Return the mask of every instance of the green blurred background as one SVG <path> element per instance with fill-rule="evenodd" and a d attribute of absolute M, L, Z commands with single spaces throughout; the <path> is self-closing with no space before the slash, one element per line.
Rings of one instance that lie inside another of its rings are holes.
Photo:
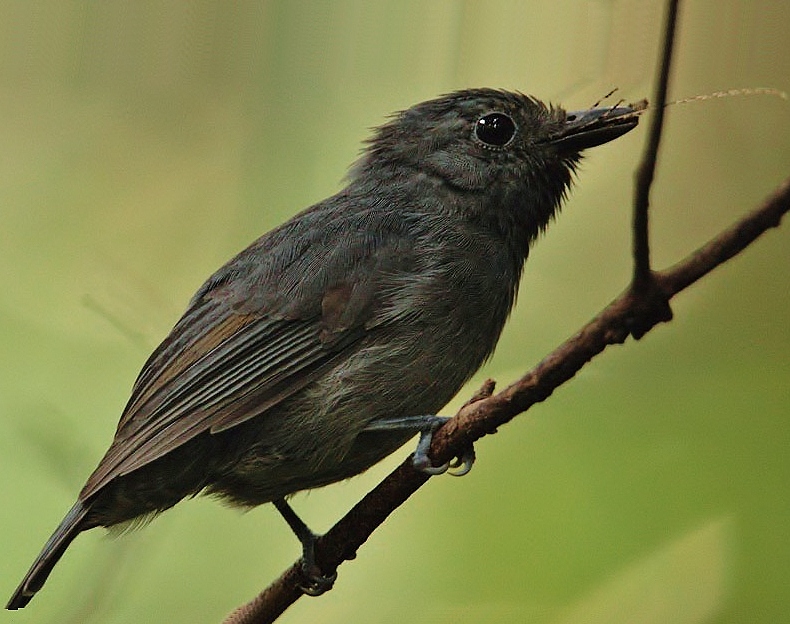
<path fill-rule="evenodd" d="M 365 136 L 391 112 L 456 88 L 486 85 L 516 89 L 575 108 L 587 107 L 615 86 L 627 101 L 650 95 L 663 6 L 649 0 L 349 2 L 4 2 L 0 3 L 0 481 L 3 490 L 0 595 L 8 596 L 104 452 L 139 368 L 208 274 L 261 233 L 338 189 Z M 790 323 L 790 223 L 676 299 L 676 319 L 638 342 L 608 350 L 547 401 L 478 444 L 479 463 L 466 479 L 435 478 L 381 528 L 342 571 L 335 590 L 319 600 L 302 599 L 281 622 L 790 622 Z M 0 622 L 216 622 L 278 575 L 299 553 L 298 545 L 270 505 L 243 515 L 207 499 L 184 502 L 140 531 L 111 540 L 96 530 L 77 539 L 42 592 L 24 612 L 0 614 Z M 516 309 L 495 357 L 445 412 L 449 413 L 488 375 L 505 385 L 534 364 L 624 288 L 630 272 L 629 231 L 633 172 L 646 136 L 646 126 L 589 154 L 567 209 L 530 258 Z M 671 264 L 757 203 L 790 172 L 790 102 L 757 95 L 671 107 L 653 196 L 654 256 L 658 267 Z M 790 88 L 790 4 L 781 1 L 701 0 L 687 3 L 682 12 L 672 98 L 743 87 Z M 294 505 L 314 529 L 324 531 L 409 452 L 407 448 L 355 480 L 296 497 Z"/>

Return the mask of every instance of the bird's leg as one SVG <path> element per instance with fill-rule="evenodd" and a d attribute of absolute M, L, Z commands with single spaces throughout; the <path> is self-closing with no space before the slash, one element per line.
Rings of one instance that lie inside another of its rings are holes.
<path fill-rule="evenodd" d="M 323 575 L 315 562 L 315 542 L 318 536 L 311 531 L 285 500 L 281 498 L 273 501 L 275 507 L 285 520 L 302 545 L 303 552 L 302 557 L 302 572 L 306 583 L 299 588 L 306 594 L 312 596 L 318 596 L 331 589 L 337 577 L 336 572 L 329 576 Z"/>
<path fill-rule="evenodd" d="M 434 467 L 431 463 L 428 454 L 434 432 L 451 418 L 435 415 L 419 415 L 377 420 L 369 424 L 362 432 L 374 432 L 404 430 L 410 430 L 421 434 L 413 456 L 413 464 L 415 468 L 431 475 L 438 475 L 449 471 L 452 476 L 463 476 L 471 470 L 475 460 L 475 452 L 472 443 L 454 460 L 438 467 Z"/>

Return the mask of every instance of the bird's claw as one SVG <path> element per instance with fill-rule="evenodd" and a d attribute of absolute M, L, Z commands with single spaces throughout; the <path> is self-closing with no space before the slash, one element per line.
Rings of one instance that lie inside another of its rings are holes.
<path fill-rule="evenodd" d="M 464 452 L 449 463 L 449 468 L 448 472 L 451 476 L 460 477 L 469 473 L 473 467 L 476 457 L 474 446 L 470 445 Z"/>
<path fill-rule="evenodd" d="M 316 564 L 309 564 L 303 560 L 301 567 L 304 582 L 299 585 L 299 589 L 306 595 L 315 597 L 323 594 L 331 589 L 338 576 L 336 571 L 330 575 L 324 575 Z"/>
<path fill-rule="evenodd" d="M 437 467 L 432 465 L 426 455 L 425 461 L 419 460 L 415 457 L 413 464 L 416 469 L 431 476 L 437 476 L 446 473 L 451 465 L 447 462 Z"/>
<path fill-rule="evenodd" d="M 412 461 L 414 467 L 418 470 L 432 476 L 440 475 L 446 472 L 453 476 L 463 476 L 470 472 L 475 460 L 475 452 L 472 443 L 458 456 L 450 462 L 445 463 L 440 466 L 433 466 L 428 455 L 434 431 L 447 421 L 444 419 L 437 421 L 429 428 L 422 431 Z"/>

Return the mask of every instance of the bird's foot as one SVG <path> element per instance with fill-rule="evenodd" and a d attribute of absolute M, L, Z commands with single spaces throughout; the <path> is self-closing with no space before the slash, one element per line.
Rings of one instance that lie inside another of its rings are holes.
<path fill-rule="evenodd" d="M 461 454 L 451 461 L 437 467 L 433 466 L 428 455 L 434 432 L 447 421 L 449 417 L 433 416 L 434 421 L 421 431 L 419 440 L 412 459 L 414 467 L 430 475 L 438 475 L 447 473 L 453 476 L 463 476 L 470 472 L 476 459 L 474 447 L 471 443 Z"/>
<path fill-rule="evenodd" d="M 316 563 L 315 558 L 315 544 L 318 536 L 312 532 L 284 499 L 278 499 L 272 502 L 290 527 L 302 545 L 301 571 L 303 578 L 303 583 L 299 585 L 299 589 L 305 594 L 311 596 L 319 596 L 328 591 L 332 588 L 337 577 L 336 571 L 329 575 L 325 575 Z"/>
<path fill-rule="evenodd" d="M 379 431 L 410 430 L 420 433 L 420 438 L 412 460 L 415 468 L 430 475 L 438 475 L 447 472 L 454 476 L 463 476 L 471 470 L 475 460 L 475 452 L 472 443 L 455 459 L 441 466 L 433 466 L 428 455 L 434 432 L 451 418 L 450 417 L 433 415 L 420 415 L 407 417 L 379 420 L 369 424 L 364 431 L 374 432 Z"/>
<path fill-rule="evenodd" d="M 305 594 L 309 596 L 319 596 L 332 589 L 338 575 L 336 571 L 330 575 L 325 575 L 317 565 L 314 559 L 314 548 L 312 544 L 310 547 L 304 547 L 301 563 L 301 570 L 304 582 L 299 585 L 299 589 Z"/>

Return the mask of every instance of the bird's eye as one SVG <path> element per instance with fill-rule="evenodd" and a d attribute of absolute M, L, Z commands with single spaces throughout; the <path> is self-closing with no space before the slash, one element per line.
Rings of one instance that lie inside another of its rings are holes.
<path fill-rule="evenodd" d="M 514 121 L 507 115 L 503 113 L 496 112 L 485 115 L 477 121 L 475 129 L 475 135 L 479 140 L 488 145 L 499 147 L 503 146 L 509 142 L 515 134 L 516 128 Z"/>

